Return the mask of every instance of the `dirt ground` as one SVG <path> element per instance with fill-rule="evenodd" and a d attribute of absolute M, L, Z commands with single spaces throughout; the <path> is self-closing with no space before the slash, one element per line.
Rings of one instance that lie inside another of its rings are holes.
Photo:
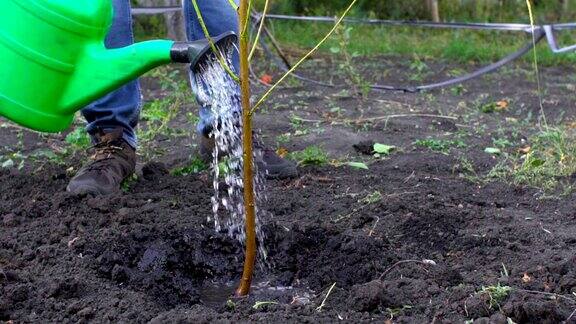
<path fill-rule="evenodd" d="M 60 163 L 52 163 L 43 158 L 29 159 L 24 166 L 0 169 L 0 322 L 235 322 L 242 321 L 287 322 L 341 322 L 438 323 L 512 323 L 576 323 L 576 197 L 572 194 L 544 199 L 538 190 L 501 181 L 477 183 L 463 176 L 462 156 L 468 159 L 478 174 L 486 174 L 497 164 L 497 157 L 484 151 L 497 138 L 507 138 L 516 151 L 535 130 L 540 108 L 535 83 L 529 65 L 518 65 L 454 88 L 418 94 L 372 92 L 364 101 L 351 95 L 347 87 L 327 88 L 295 82 L 280 90 L 255 120 L 266 143 L 294 152 L 318 144 L 335 160 L 365 162 L 370 170 L 333 165 L 301 167 L 298 179 L 267 181 L 269 201 L 262 207 L 272 215 L 263 221 L 269 258 L 258 270 L 253 293 L 246 299 L 228 298 L 241 272 L 243 254 L 242 245 L 215 231 L 207 219 L 210 214 L 211 180 L 207 171 L 179 177 L 167 171 L 187 163 L 196 143 L 193 127 L 181 113 L 171 125 L 186 130 L 186 136 L 159 136 L 152 144 L 161 151 L 152 162 L 139 164 L 139 177 L 122 193 L 105 197 L 76 197 L 64 192 L 67 183 L 85 155 L 75 154 Z M 545 107 L 550 123 L 570 124 L 576 115 L 575 72 L 571 67 L 542 68 Z M 388 57 L 362 61 L 360 73 L 381 83 L 414 83 L 441 79 L 472 67 L 429 61 L 430 73 L 415 76 L 408 63 Z M 14 153 L 16 146 L 23 155 L 64 146 L 64 135 L 38 135 L 4 123 L 0 130 L 0 154 Z M 309 63 L 304 74 L 336 82 L 344 77 L 334 62 L 320 59 Z M 464 143 L 443 153 L 414 145 L 415 140 L 430 138 L 457 138 Z M 374 158 L 370 149 L 374 142 L 398 147 L 390 156 Z M 503 100 L 510 104 L 504 111 L 488 114 L 477 109 L 483 104 Z M 152 80 L 144 80 L 147 98 L 162 96 Z M 277 75 L 263 64 L 256 72 Z M 185 111 L 196 111 L 191 103 Z"/>

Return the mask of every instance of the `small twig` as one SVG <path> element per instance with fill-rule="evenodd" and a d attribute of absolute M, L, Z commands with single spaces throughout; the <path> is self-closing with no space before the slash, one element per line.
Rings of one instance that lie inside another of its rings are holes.
<path fill-rule="evenodd" d="M 278 55 L 282 60 L 286 66 L 286 67 L 290 68 L 292 65 L 286 54 L 283 51 L 279 43 L 274 36 L 266 26 L 265 25 L 263 29 L 270 42 L 277 52 Z"/>
<path fill-rule="evenodd" d="M 552 234 L 552 232 L 543 227 L 543 225 L 540 221 L 540 225 L 539 223 L 541 229 L 548 234 Z"/>
<path fill-rule="evenodd" d="M 566 322 L 568 322 L 571 318 L 572 320 L 572 318 L 576 313 L 576 308 L 567 319 Z"/>
<path fill-rule="evenodd" d="M 319 305 L 316 309 L 317 312 L 321 312 L 323 308 L 324 307 L 326 302 L 332 291 L 336 285 L 336 282 L 332 284 L 332 285 L 328 291 L 320 306 Z"/>
<path fill-rule="evenodd" d="M 376 217 L 376 221 L 373 226 L 368 235 L 368 237 L 371 237 L 374 232 L 375 229 L 380 220 L 380 219 L 377 215 Z"/>
<path fill-rule="evenodd" d="M 257 310 L 261 307 L 267 305 L 278 305 L 278 302 L 270 301 L 258 301 L 251 307 L 256 310 Z"/>
<path fill-rule="evenodd" d="M 413 178 L 415 177 L 415 171 L 412 171 L 412 172 L 409 176 L 404 179 L 403 183 L 407 183 L 409 181 Z"/>
<path fill-rule="evenodd" d="M 402 264 L 411 263 L 419 263 L 425 265 L 435 265 L 437 264 L 433 261 L 424 259 L 426 260 L 405 260 L 399 261 L 394 264 L 383 272 L 377 280 L 381 280 L 390 272 L 396 267 Z"/>
<path fill-rule="evenodd" d="M 513 290 L 515 290 L 521 292 L 536 294 L 539 294 L 553 297 L 558 298 L 564 299 L 573 303 L 576 304 L 576 299 L 562 295 L 557 294 L 553 293 L 543 292 L 539 291 L 522 289 L 517 288 Z"/>
<path fill-rule="evenodd" d="M 255 38 L 253 44 L 253 46 L 250 52 L 249 57 L 249 61 L 252 61 L 253 56 L 257 47 L 262 31 L 265 24 L 265 20 L 267 12 L 268 12 L 269 0 L 265 0 L 265 5 L 260 19 L 259 20 L 259 27 Z"/>

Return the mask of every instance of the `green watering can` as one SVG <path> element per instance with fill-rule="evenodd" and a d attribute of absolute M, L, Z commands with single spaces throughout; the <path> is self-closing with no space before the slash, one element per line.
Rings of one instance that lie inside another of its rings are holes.
<path fill-rule="evenodd" d="M 97 99 L 156 67 L 173 62 L 182 63 L 191 63 L 193 67 L 204 59 L 211 50 L 207 40 L 185 43 L 163 40 L 156 40 L 139 43 L 121 49 L 105 49 L 104 40 L 111 25 L 113 16 L 113 8 L 110 0 L 0 0 L 0 115 L 28 128 L 45 132 L 58 132 L 70 127 L 75 112 Z M 236 39 L 233 31 L 213 38 L 217 46 Z"/>

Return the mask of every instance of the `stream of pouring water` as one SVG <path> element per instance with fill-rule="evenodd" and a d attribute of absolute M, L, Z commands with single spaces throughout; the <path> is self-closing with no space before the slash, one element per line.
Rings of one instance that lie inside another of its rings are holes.
<path fill-rule="evenodd" d="M 241 108 L 239 85 L 228 75 L 215 56 L 211 57 L 200 64 L 194 76 L 193 84 L 204 85 L 195 87 L 199 100 L 211 107 L 213 119 L 211 136 L 215 141 L 215 146 L 211 168 L 213 175 L 214 196 L 211 198 L 213 215 L 209 216 L 209 221 L 213 221 L 217 232 L 226 232 L 232 238 L 244 244 L 246 239 L 245 232 L 245 214 L 243 194 L 243 162 Z M 263 213 L 262 209 L 256 208 L 256 226 L 260 259 L 265 262 L 267 254 L 264 244 L 264 235 L 261 225 Z M 264 176 L 258 169 L 258 164 L 255 164 L 255 193 L 258 207 L 266 200 Z M 231 67 L 232 45 L 224 52 L 229 65 Z M 260 161 L 257 150 L 255 150 L 254 161 Z"/>

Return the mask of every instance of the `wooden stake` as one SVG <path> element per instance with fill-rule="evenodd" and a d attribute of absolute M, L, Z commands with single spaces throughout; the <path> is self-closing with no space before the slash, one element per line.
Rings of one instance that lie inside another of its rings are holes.
<path fill-rule="evenodd" d="M 257 251 L 256 246 L 256 225 L 254 183 L 252 135 L 252 124 L 250 98 L 249 58 L 249 47 L 248 30 L 249 0 L 241 0 L 239 9 L 240 35 L 240 77 L 243 127 L 242 137 L 243 145 L 243 173 L 244 195 L 246 243 L 245 260 L 242 277 L 238 288 L 236 292 L 236 296 L 246 296 L 250 291 Z"/>
<path fill-rule="evenodd" d="M 439 6 L 438 1 L 439 0 L 430 0 L 431 14 L 433 22 L 440 22 Z"/>

